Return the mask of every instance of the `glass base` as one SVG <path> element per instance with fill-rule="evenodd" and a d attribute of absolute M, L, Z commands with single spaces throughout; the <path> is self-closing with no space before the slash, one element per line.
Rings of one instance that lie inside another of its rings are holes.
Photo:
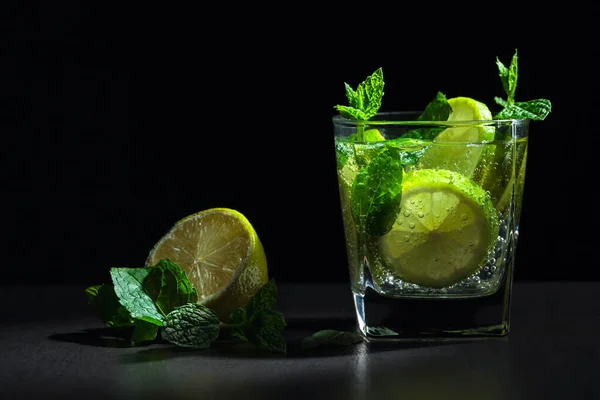
<path fill-rule="evenodd" d="M 509 331 L 510 280 L 506 277 L 496 292 L 486 296 L 463 298 L 404 298 L 384 296 L 368 286 L 364 293 L 353 292 L 358 325 L 360 331 L 368 341 L 434 341 L 484 338 L 506 336 Z"/>

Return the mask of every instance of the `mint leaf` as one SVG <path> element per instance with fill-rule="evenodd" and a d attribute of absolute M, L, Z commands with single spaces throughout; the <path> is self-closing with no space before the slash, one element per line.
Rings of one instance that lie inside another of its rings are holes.
<path fill-rule="evenodd" d="M 264 327 L 270 327 L 279 331 L 283 331 L 287 324 L 282 314 L 274 310 L 265 310 L 258 314 L 255 318 L 255 324 Z"/>
<path fill-rule="evenodd" d="M 368 327 L 367 330 L 369 335 L 376 336 L 395 336 L 399 335 L 398 333 L 386 327 Z"/>
<path fill-rule="evenodd" d="M 357 88 L 361 102 L 361 108 L 369 118 L 373 117 L 379 109 L 382 101 L 384 84 L 382 68 L 380 67 L 361 84 Z"/>
<path fill-rule="evenodd" d="M 350 107 L 356 109 L 360 108 L 359 103 L 359 101 L 357 97 L 357 94 L 348 83 L 344 83 L 345 89 L 345 94 L 348 101 Z"/>
<path fill-rule="evenodd" d="M 206 306 L 195 304 L 187 304 L 176 308 L 167 315 L 164 322 L 164 326 L 162 330 L 162 338 L 172 343 L 182 347 L 207 348 L 218 338 L 220 329 L 218 315 Z"/>
<path fill-rule="evenodd" d="M 362 110 L 347 106 L 340 105 L 336 105 L 338 106 L 335 106 L 340 113 L 340 114 L 346 118 L 353 119 L 361 121 L 365 121 L 369 119 L 369 116 L 363 111 Z"/>
<path fill-rule="evenodd" d="M 402 175 L 403 171 L 400 153 L 394 149 L 388 149 L 376 157 L 367 167 L 360 170 L 353 183 L 351 191 L 351 209 L 352 215 L 357 224 L 364 225 L 367 232 L 373 236 L 380 236 L 388 232 L 392 227 L 400 210 L 400 203 L 402 191 Z"/>
<path fill-rule="evenodd" d="M 516 102 L 510 105 L 506 105 L 504 109 L 495 116 L 496 119 L 523 119 L 525 118 L 533 120 L 544 120 L 551 111 L 551 104 L 549 100 L 543 99 L 537 99 L 524 102 Z M 498 103 L 502 105 L 504 104 Z"/>
<path fill-rule="evenodd" d="M 271 326 L 264 326 L 253 332 L 248 336 L 248 340 L 253 344 L 259 348 L 267 350 L 278 353 L 286 353 L 287 349 L 286 342 L 282 335 L 280 330 L 275 327 Z"/>
<path fill-rule="evenodd" d="M 149 322 L 142 320 L 135 320 L 135 327 L 132 334 L 131 339 L 130 339 L 133 345 L 136 345 L 143 342 L 155 340 L 159 330 L 159 326 Z"/>
<path fill-rule="evenodd" d="M 163 325 L 163 317 L 157 309 L 153 301 L 143 290 L 143 282 L 151 270 L 147 268 L 115 268 L 110 270 L 115 292 L 120 302 L 130 314 L 132 318 L 142 320 L 159 326 Z"/>
<path fill-rule="evenodd" d="M 133 323 L 128 311 L 121 305 L 112 285 L 110 284 L 101 284 L 84 289 L 88 300 L 88 303 L 108 327 L 127 327 L 132 325 Z"/>
<path fill-rule="evenodd" d="M 436 97 L 428 104 L 423 112 L 416 120 L 423 121 L 446 121 L 452 111 L 452 108 L 448 102 L 446 96 L 441 92 L 437 92 Z"/>
<path fill-rule="evenodd" d="M 446 96 L 441 92 L 437 92 L 436 96 L 433 100 L 429 102 L 422 114 L 417 117 L 417 121 L 447 121 L 452 111 L 452 108 L 448 102 Z M 429 128 L 413 129 L 401 135 L 404 138 L 411 138 L 431 141 L 436 138 L 439 133 L 445 129 L 444 127 L 433 127 Z"/>
<path fill-rule="evenodd" d="M 355 91 L 349 84 L 344 83 L 346 96 L 349 106 L 339 105 L 334 106 L 342 116 L 360 121 L 366 121 L 375 115 L 378 111 L 382 102 L 384 84 L 382 68 L 380 67 L 372 74 L 366 78 L 363 82 L 358 85 Z"/>
<path fill-rule="evenodd" d="M 495 102 L 499 105 L 504 106 L 502 107 L 506 107 L 508 106 L 508 102 L 502 98 L 500 97 L 494 97 Z"/>
<path fill-rule="evenodd" d="M 496 62 L 498 69 L 499 75 L 501 79 L 502 85 L 506 94 L 508 98 L 507 102 L 510 106 L 514 101 L 515 93 L 517 85 L 518 73 L 518 60 L 517 49 L 515 49 L 515 52 L 511 60 L 510 66 L 508 68 L 500 61 L 498 57 L 496 58 Z"/>
<path fill-rule="evenodd" d="M 244 326 L 247 322 L 246 312 L 244 308 L 239 307 L 231 313 L 229 319 L 230 328 L 230 332 L 232 336 L 237 337 L 245 341 L 248 340 L 244 332 Z"/>
<path fill-rule="evenodd" d="M 267 283 L 260 288 L 257 292 L 248 302 L 245 308 L 247 317 L 248 320 L 252 320 L 257 314 L 263 311 L 269 310 L 275 306 L 277 297 L 277 288 L 274 279 L 270 279 Z"/>
<path fill-rule="evenodd" d="M 159 261 L 155 266 L 149 268 L 149 272 L 143 283 L 143 288 L 146 293 L 153 301 L 160 312 L 165 316 L 175 308 L 184 304 L 197 302 L 197 293 L 189 281 L 185 272 L 174 262 L 169 259 Z"/>
<path fill-rule="evenodd" d="M 304 338 L 301 343 L 301 348 L 306 349 L 315 348 L 315 347 L 332 345 L 341 346 L 349 345 L 361 342 L 365 339 L 363 336 L 357 333 L 332 330 L 323 330 L 315 333 L 311 336 Z"/>

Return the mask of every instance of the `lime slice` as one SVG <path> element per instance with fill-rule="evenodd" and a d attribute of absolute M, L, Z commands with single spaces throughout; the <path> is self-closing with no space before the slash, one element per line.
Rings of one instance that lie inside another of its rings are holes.
<path fill-rule="evenodd" d="M 519 225 L 521 213 L 523 197 L 526 172 L 527 152 L 527 147 L 525 144 L 524 148 L 523 155 L 521 162 L 517 165 L 519 165 L 518 175 L 517 175 L 515 191 L 516 192 L 515 201 L 515 214 L 514 218 L 517 226 Z"/>
<path fill-rule="evenodd" d="M 403 179 L 401 209 L 400 213 L 391 231 L 379 239 L 379 249 L 384 265 L 404 280 L 418 285 L 437 288 L 450 286 L 475 273 L 485 261 L 488 253 L 494 246 L 498 233 L 498 220 L 493 204 L 485 192 L 470 179 L 452 171 L 427 169 L 407 173 Z"/>
<path fill-rule="evenodd" d="M 472 145 L 468 146 L 464 143 L 476 143 L 494 139 L 494 131 L 492 127 L 478 126 L 462 127 L 458 126 L 443 130 L 434 140 L 436 144 L 425 151 L 420 160 L 420 168 L 436 168 L 449 170 L 460 173 L 468 177 L 473 177 L 485 147 Z M 485 104 L 467 97 L 456 97 L 448 100 L 452 110 L 447 121 L 475 121 L 492 120 L 492 114 Z"/>
<path fill-rule="evenodd" d="M 146 266 L 156 265 L 160 260 L 169 258 L 180 266 L 185 272 L 198 294 L 198 303 L 203 304 L 213 309 L 223 321 L 228 321 L 230 313 L 238 307 L 244 306 L 248 301 L 268 280 L 267 262 L 263 247 L 255 230 L 246 217 L 236 210 L 225 208 L 211 208 L 186 217 L 177 222 L 154 246 L 147 257 Z"/>
<path fill-rule="evenodd" d="M 520 215 L 520 208 L 522 201 L 521 195 L 522 196 L 526 170 L 527 150 L 527 143 L 517 144 L 516 157 L 514 164 L 515 172 L 516 177 L 511 178 L 511 174 L 509 170 L 503 174 L 509 178 L 508 182 L 503 184 L 500 179 L 496 179 L 496 185 L 489 188 L 488 190 L 492 193 L 501 193 L 501 195 L 497 197 L 495 204 L 497 210 L 503 212 L 508 206 L 512 196 L 514 184 L 516 213 L 517 222 Z M 511 159 L 509 159 L 509 165 L 504 168 L 513 168 L 513 164 Z"/>
<path fill-rule="evenodd" d="M 370 129 L 365 131 L 363 135 L 365 143 L 366 142 L 375 142 L 384 141 L 385 139 L 378 129 Z"/>
<path fill-rule="evenodd" d="M 358 231 L 353 219 L 351 211 L 351 190 L 353 182 L 359 170 L 354 156 L 351 156 L 342 168 L 338 170 L 338 179 L 342 218 L 344 229 L 344 235 L 351 282 L 357 282 L 358 280 L 360 263 L 358 249 Z"/>

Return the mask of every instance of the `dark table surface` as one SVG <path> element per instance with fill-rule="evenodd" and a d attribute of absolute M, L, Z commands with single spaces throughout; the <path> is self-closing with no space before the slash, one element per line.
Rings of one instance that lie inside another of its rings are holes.
<path fill-rule="evenodd" d="M 132 349 L 124 340 L 113 337 L 87 305 L 83 286 L 0 286 L 1 317 L 0 334 L 0 399 L 27 398 L 229 399 L 233 398 L 330 399 L 596 399 L 600 398 L 600 282 L 576 283 L 516 283 L 513 291 L 512 326 L 509 337 L 451 343 L 361 343 L 347 347 L 305 350 L 299 344 L 302 338 L 321 329 L 354 330 L 355 324 L 351 297 L 348 285 L 279 284 L 279 301 L 277 309 L 285 315 L 288 325 L 284 333 L 289 345 L 287 355 L 270 354 L 246 345 L 217 345 L 207 350 L 189 350 L 158 342 Z"/>

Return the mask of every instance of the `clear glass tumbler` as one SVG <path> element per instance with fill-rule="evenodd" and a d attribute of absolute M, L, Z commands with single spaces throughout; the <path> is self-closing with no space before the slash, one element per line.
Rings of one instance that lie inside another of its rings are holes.
<path fill-rule="evenodd" d="M 525 119 L 477 121 L 419 121 L 420 113 L 392 112 L 378 114 L 368 121 L 357 121 L 338 116 L 333 117 L 334 135 L 338 180 L 350 278 L 359 329 L 368 340 L 437 340 L 505 335 L 509 332 L 511 288 L 526 167 L 529 121 Z"/>

